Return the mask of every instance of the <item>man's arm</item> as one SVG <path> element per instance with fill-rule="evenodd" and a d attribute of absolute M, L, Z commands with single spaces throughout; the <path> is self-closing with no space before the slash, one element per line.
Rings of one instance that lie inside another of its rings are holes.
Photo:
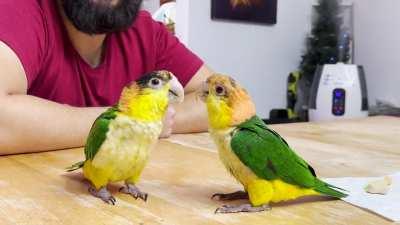
<path fill-rule="evenodd" d="M 35 97 L 27 95 L 27 82 L 24 70 L 17 56 L 7 45 L 0 41 L 0 155 L 51 150 L 76 147 L 82 146 L 93 122 L 105 108 L 78 108 L 60 104 Z"/>
<path fill-rule="evenodd" d="M 174 133 L 185 133 L 202 132 L 207 131 L 208 127 L 207 111 L 205 105 L 198 97 L 198 90 L 206 79 L 214 73 L 207 66 L 203 65 L 186 86 L 185 89 L 185 99 L 183 103 L 179 105 L 175 106 L 176 114 L 174 123 L 172 131 Z"/>

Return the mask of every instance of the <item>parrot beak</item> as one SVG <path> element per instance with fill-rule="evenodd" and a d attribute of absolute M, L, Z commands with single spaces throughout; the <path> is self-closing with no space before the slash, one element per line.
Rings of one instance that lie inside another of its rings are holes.
<path fill-rule="evenodd" d="M 209 91 L 208 87 L 207 82 L 204 82 L 202 85 L 201 89 L 198 92 L 198 97 L 204 102 L 205 102 L 208 95 L 209 95 Z"/>
<path fill-rule="evenodd" d="M 182 85 L 181 84 L 174 75 L 171 74 L 172 78 L 169 83 L 170 83 L 169 95 L 168 97 L 170 102 L 173 103 L 182 103 L 184 99 L 184 90 Z"/>

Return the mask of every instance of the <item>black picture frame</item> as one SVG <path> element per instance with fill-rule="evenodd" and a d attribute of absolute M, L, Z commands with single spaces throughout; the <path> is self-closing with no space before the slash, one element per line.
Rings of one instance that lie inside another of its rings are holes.
<path fill-rule="evenodd" d="M 277 0 L 250 0 L 250 2 L 255 2 L 248 5 L 237 5 L 234 7 L 231 0 L 212 0 L 211 9 L 211 18 L 214 20 L 230 20 L 243 22 L 248 23 L 254 23 L 272 25 L 277 23 Z"/>

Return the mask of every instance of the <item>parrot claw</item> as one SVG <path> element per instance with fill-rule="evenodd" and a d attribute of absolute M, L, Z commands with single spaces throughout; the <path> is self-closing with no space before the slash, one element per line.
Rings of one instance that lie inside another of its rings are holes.
<path fill-rule="evenodd" d="M 116 200 L 115 197 L 111 196 L 107 202 L 108 203 L 114 205 L 115 205 Z"/>
<path fill-rule="evenodd" d="M 257 207 L 255 207 L 249 204 L 244 204 L 242 205 L 236 206 L 232 206 L 224 205 L 216 209 L 214 213 L 216 214 L 219 213 L 231 213 L 248 212 L 260 212 L 268 210 L 272 209 L 271 208 L 268 204 Z"/>
<path fill-rule="evenodd" d="M 105 202 L 109 204 L 115 205 L 116 201 L 116 199 L 107 191 L 106 187 L 103 187 L 98 190 L 98 192 L 93 186 L 89 187 L 88 191 L 94 196 L 101 199 Z"/>
<path fill-rule="evenodd" d="M 141 192 L 136 186 L 131 184 L 127 184 L 126 186 L 120 188 L 119 191 L 126 194 L 130 194 L 132 196 L 136 199 L 140 198 L 141 199 L 146 202 L 148 197 L 148 194 L 144 192 Z"/>
<path fill-rule="evenodd" d="M 217 193 L 212 195 L 211 199 L 221 200 L 224 201 L 229 200 L 233 200 L 248 199 L 248 195 L 247 192 L 241 191 L 236 191 L 238 192 L 228 193 L 229 194 Z"/>

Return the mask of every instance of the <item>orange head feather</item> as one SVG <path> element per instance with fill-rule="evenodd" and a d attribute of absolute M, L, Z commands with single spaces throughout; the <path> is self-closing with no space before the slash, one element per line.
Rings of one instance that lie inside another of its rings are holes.
<path fill-rule="evenodd" d="M 202 92 L 202 99 L 206 102 L 209 116 L 210 127 L 220 129 L 235 126 L 245 121 L 256 114 L 255 106 L 246 90 L 239 85 L 234 79 L 228 76 L 219 74 L 215 74 L 208 78 Z"/>

